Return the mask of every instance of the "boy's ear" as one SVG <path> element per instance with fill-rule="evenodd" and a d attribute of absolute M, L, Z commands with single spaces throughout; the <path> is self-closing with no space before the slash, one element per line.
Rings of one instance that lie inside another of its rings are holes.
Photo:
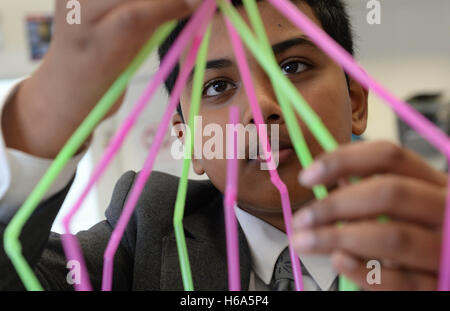
<path fill-rule="evenodd" d="M 178 139 L 184 144 L 185 138 L 184 140 L 185 134 L 183 130 L 185 125 L 181 116 L 178 112 L 173 116 L 172 121 L 172 125 L 177 132 L 177 139 Z M 203 175 L 205 172 L 201 164 L 201 160 L 193 158 L 192 156 L 193 169 L 195 173 L 199 175 Z"/>
<path fill-rule="evenodd" d="M 172 118 L 172 126 L 176 132 L 177 134 L 177 139 L 179 139 L 184 145 L 184 138 L 183 125 L 184 123 L 180 114 L 179 113 L 175 113 Z"/>
<path fill-rule="evenodd" d="M 202 175 L 206 172 L 205 171 L 201 163 L 201 160 L 199 159 L 192 158 L 193 169 L 196 174 L 198 175 Z"/>
<path fill-rule="evenodd" d="M 349 95 L 351 100 L 352 108 L 352 134 L 359 135 L 363 134 L 367 126 L 368 108 L 368 91 L 357 82 L 353 78 L 349 77 Z"/>

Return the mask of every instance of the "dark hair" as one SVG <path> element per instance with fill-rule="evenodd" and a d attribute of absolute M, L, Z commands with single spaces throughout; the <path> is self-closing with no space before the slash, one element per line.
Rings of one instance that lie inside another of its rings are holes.
<path fill-rule="evenodd" d="M 310 6 L 325 32 L 344 48 L 348 52 L 352 55 L 354 54 L 354 50 L 353 35 L 350 20 L 347 12 L 347 8 L 344 0 L 290 0 L 294 2 L 304 2 Z M 160 60 L 162 60 L 186 24 L 188 19 L 179 22 L 175 28 L 158 50 Z M 165 86 L 169 94 L 172 92 L 179 72 L 179 66 L 178 63 L 165 81 Z M 242 5 L 242 0 L 232 0 L 232 4 L 237 7 Z M 179 104 L 176 111 L 182 116 L 181 106 Z M 348 82 L 348 77 L 346 73 L 347 84 Z"/>

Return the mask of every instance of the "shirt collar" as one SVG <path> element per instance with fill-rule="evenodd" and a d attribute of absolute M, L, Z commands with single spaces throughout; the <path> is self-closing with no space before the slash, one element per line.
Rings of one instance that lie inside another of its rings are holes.
<path fill-rule="evenodd" d="M 270 283 L 275 265 L 278 258 L 281 253 L 288 245 L 287 235 L 283 232 L 262 220 L 235 206 L 236 216 L 245 235 L 248 243 L 252 259 L 252 267 L 254 271 L 262 281 L 266 284 Z M 338 274 L 333 270 L 329 256 L 319 255 L 303 255 L 299 258 L 311 276 L 318 285 L 321 290 L 328 290 Z"/>

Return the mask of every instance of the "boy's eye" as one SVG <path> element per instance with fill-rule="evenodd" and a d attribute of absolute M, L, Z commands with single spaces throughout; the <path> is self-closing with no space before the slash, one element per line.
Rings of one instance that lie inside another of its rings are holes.
<path fill-rule="evenodd" d="M 292 74 L 294 74 L 302 72 L 308 69 L 308 65 L 298 60 L 290 60 L 285 62 L 280 65 L 281 68 L 283 73 L 287 75 Z"/>
<path fill-rule="evenodd" d="M 203 96 L 207 97 L 211 97 L 220 95 L 225 92 L 230 90 L 236 86 L 232 83 L 228 81 L 222 80 L 216 80 L 211 82 L 206 85 L 203 92 Z"/>

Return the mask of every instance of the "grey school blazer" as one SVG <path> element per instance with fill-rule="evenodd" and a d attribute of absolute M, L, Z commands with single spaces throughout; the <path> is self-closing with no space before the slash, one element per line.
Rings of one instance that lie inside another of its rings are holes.
<path fill-rule="evenodd" d="M 159 172 L 153 172 L 141 196 L 116 254 L 114 268 L 113 290 L 183 290 L 177 250 L 173 226 L 173 214 L 179 178 Z M 222 194 L 208 181 L 189 181 L 184 218 L 184 228 L 195 290 L 227 290 L 228 286 L 223 204 Z M 59 234 L 49 232 L 50 228 L 69 189 L 70 183 L 65 189 L 40 205 L 24 228 L 21 237 L 24 255 L 34 270 L 43 287 L 48 290 L 70 290 L 74 288 L 66 282 L 68 270 Z M 102 276 L 103 254 L 110 236 L 120 216 L 123 207 L 137 174 L 131 171 L 124 174 L 116 184 L 109 207 L 105 212 L 106 220 L 99 223 L 88 230 L 77 234 L 89 272 L 91 282 L 95 290 L 100 290 Z M 4 243 L 0 243 L 0 290 L 20 290 L 24 288 L 3 248 Z M 251 267 L 249 249 L 242 230 L 239 226 L 239 235 L 242 290 L 248 290 Z M 0 224 L 1 242 L 6 224 Z"/>

